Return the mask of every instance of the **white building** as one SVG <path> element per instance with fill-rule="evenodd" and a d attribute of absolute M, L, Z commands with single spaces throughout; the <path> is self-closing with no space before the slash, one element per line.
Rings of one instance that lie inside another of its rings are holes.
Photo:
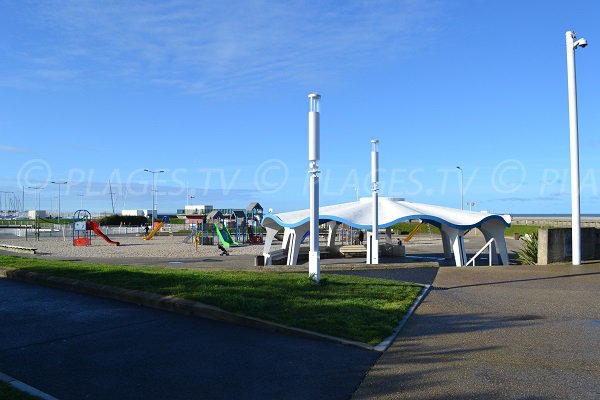
<path fill-rule="evenodd" d="M 122 210 L 121 213 L 122 216 L 145 216 L 145 210 Z"/>
<path fill-rule="evenodd" d="M 47 212 L 44 210 L 29 210 L 27 214 L 28 218 L 31 219 L 42 218 L 46 218 L 47 216 Z"/>
<path fill-rule="evenodd" d="M 213 209 L 213 205 L 186 205 L 184 210 L 186 215 L 195 214 L 206 214 L 210 213 Z"/>

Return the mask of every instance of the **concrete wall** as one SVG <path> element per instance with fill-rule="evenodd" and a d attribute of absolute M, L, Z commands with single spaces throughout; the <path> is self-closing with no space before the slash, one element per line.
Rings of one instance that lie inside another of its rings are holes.
<path fill-rule="evenodd" d="M 539 229 L 538 234 L 538 265 L 544 265 L 552 263 L 568 262 L 572 260 L 572 232 L 570 228 L 550 228 L 546 229 Z M 582 260 L 600 260 L 600 229 L 596 228 L 581 228 L 582 255 Z"/>

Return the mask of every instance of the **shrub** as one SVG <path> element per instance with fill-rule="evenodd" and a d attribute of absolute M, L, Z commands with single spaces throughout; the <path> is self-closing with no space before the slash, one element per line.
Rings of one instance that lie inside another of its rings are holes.
<path fill-rule="evenodd" d="M 140 226 L 148 223 L 148 218 L 144 216 L 128 216 L 118 215 L 114 214 L 114 215 L 105 216 L 97 222 L 101 225 L 107 225 L 116 226 L 121 225 L 136 226 Z"/>
<path fill-rule="evenodd" d="M 522 249 L 517 251 L 517 257 L 521 264 L 530 265 L 537 265 L 538 245 L 538 232 L 533 232 L 535 233 L 527 234 L 521 238 L 523 244 Z"/>

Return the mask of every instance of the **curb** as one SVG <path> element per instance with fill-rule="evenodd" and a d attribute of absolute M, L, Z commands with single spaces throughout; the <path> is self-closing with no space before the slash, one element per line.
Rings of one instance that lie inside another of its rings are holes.
<path fill-rule="evenodd" d="M 324 340 L 361 348 L 367 350 L 383 352 L 389 345 L 382 349 L 381 344 L 374 346 L 360 342 L 319 333 L 268 321 L 257 318 L 245 316 L 226 311 L 216 307 L 193 301 L 169 296 L 165 296 L 138 290 L 120 288 L 66 278 L 47 276 L 43 274 L 15 269 L 0 269 L 0 277 L 23 282 L 32 283 L 89 295 L 116 300 L 150 308 L 191 316 L 206 318 L 213 320 L 234 323 L 240 325 L 261 329 L 273 332 L 284 333 L 301 337 Z M 389 344 L 397 335 L 401 327 L 416 308 L 415 304 L 403 318 L 393 334 L 381 343 L 385 343 L 389 338 Z M 417 300 L 421 299 L 421 295 Z"/>
<path fill-rule="evenodd" d="M 39 390 L 5 374 L 0 373 L 0 381 L 4 382 L 19 390 L 28 394 L 34 396 L 38 397 L 43 400 L 58 400 L 58 399 L 46 393 Z"/>
<path fill-rule="evenodd" d="M 8 252 L 14 253 L 31 254 L 36 254 L 37 249 L 35 248 L 19 246 L 0 243 L 0 250 L 4 250 Z"/>
<path fill-rule="evenodd" d="M 394 330 L 392 334 L 386 338 L 380 343 L 374 347 L 374 350 L 384 352 L 388 349 L 397 337 L 410 317 L 413 315 L 417 308 L 428 294 L 431 289 L 431 285 L 423 285 L 423 289 L 415 301 Z"/>

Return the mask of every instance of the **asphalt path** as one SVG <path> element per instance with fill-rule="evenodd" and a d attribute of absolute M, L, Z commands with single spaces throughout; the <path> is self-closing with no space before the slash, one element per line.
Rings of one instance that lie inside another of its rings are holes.
<path fill-rule="evenodd" d="M 0 278 L 0 371 L 63 400 L 78 399 L 345 399 L 349 398 L 380 354 L 346 345 L 279 334 L 204 319 L 188 317 L 98 298 L 8 280 Z"/>
<path fill-rule="evenodd" d="M 433 289 L 405 326 L 400 335 L 388 350 L 377 362 L 354 395 L 354 399 L 600 399 L 600 264 L 574 267 L 568 265 L 459 268 L 451 267 L 440 267 L 435 277 Z"/>

